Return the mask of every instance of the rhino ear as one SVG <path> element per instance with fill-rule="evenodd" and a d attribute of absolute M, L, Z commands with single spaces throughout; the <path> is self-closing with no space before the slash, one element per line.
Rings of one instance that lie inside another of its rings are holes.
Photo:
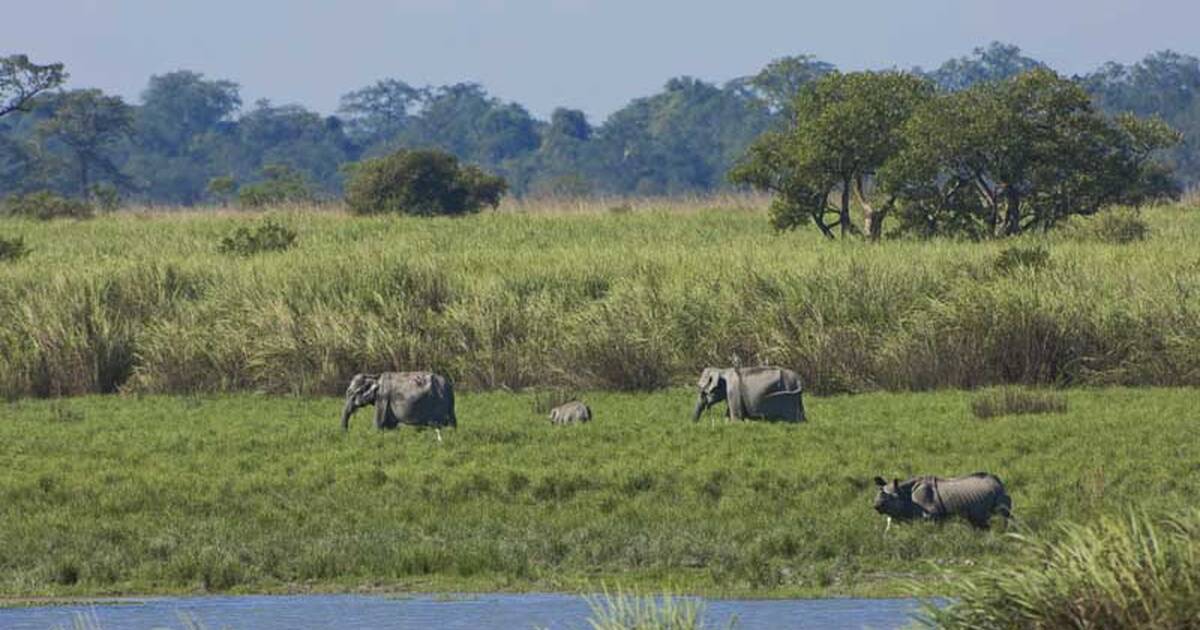
<path fill-rule="evenodd" d="M 887 482 L 880 476 L 875 476 L 874 479 L 875 484 L 880 487 L 883 487 L 887 485 Z"/>

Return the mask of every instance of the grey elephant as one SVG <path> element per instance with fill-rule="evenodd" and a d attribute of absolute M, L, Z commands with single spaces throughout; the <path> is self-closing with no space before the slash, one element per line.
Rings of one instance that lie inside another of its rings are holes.
<path fill-rule="evenodd" d="M 976 528 L 987 529 L 992 515 L 999 514 L 1007 520 L 1012 518 L 1012 501 L 999 477 L 985 472 L 978 472 L 966 476 L 947 478 L 932 476 L 914 477 L 902 482 L 897 478 L 888 483 L 881 477 L 875 477 L 875 483 L 879 490 L 874 502 L 874 509 L 888 518 L 885 533 L 890 527 L 893 519 L 904 521 L 919 519 L 940 520 L 953 516 L 963 517 Z"/>
<path fill-rule="evenodd" d="M 447 378 L 431 372 L 416 371 L 412 372 L 385 372 L 377 374 L 355 374 L 346 391 L 346 400 L 341 420 L 343 430 L 347 430 L 350 417 L 360 408 L 367 405 L 375 405 L 375 425 L 377 429 L 394 429 L 400 425 L 433 426 L 440 442 L 440 427 L 457 427 L 453 386 Z"/>
<path fill-rule="evenodd" d="M 802 397 L 802 386 L 798 375 L 790 369 L 767 366 L 741 368 L 704 368 L 698 382 L 698 396 L 692 420 L 697 421 L 705 410 L 724 399 L 727 403 L 727 417 L 731 420 L 760 419 L 793 422 L 804 422 L 806 418 Z"/>
<path fill-rule="evenodd" d="M 552 424 L 561 425 L 587 422 L 592 419 L 592 414 L 591 410 L 585 403 L 578 401 L 571 401 L 558 406 L 552 409 L 549 414 L 549 418 Z"/>

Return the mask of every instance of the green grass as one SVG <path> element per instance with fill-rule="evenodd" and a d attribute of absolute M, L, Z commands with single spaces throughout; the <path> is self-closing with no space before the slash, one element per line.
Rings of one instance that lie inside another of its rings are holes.
<path fill-rule="evenodd" d="M 0 405 L 0 591 L 6 597 L 305 590 L 580 590 L 592 593 L 601 583 L 639 590 L 754 596 L 903 594 L 912 578 L 936 594 L 954 589 L 940 574 L 1012 564 L 1016 544 L 998 531 L 980 533 L 961 523 L 894 527 L 885 537 L 883 520 L 872 511 L 873 477 L 993 471 L 1008 485 L 1021 533 L 1054 536 L 1063 521 L 1085 523 L 1133 507 L 1157 514 L 1192 504 L 1200 489 L 1196 389 L 1068 389 L 1066 413 L 973 418 L 971 392 L 885 393 L 809 398 L 810 423 L 799 425 L 690 423 L 691 391 L 670 389 L 648 394 L 584 392 L 597 417 L 590 425 L 556 428 L 533 410 L 533 393 L 462 393 L 459 403 L 460 428 L 439 444 L 428 431 L 376 432 L 360 414 L 345 434 L 338 427 L 339 400 L 246 394 L 213 396 L 93 396 L 51 401 L 26 399 Z"/>
<path fill-rule="evenodd" d="M 259 221 L 259 215 L 222 213 L 118 213 L 87 221 L 41 222 L 0 218 L 0 231 L 29 245 L 30 255 L 0 265 L 0 397 L 108 392 L 173 393 L 252 391 L 309 395 L 338 393 L 354 371 L 429 367 L 447 374 L 465 389 L 539 386 L 590 389 L 654 389 L 691 381 L 705 365 L 776 363 L 796 368 L 811 391 L 826 393 L 975 387 L 995 384 L 1200 385 L 1200 213 L 1185 205 L 1146 210 L 1150 238 L 1121 245 L 1086 239 L 1090 229 L 990 243 L 893 241 L 877 245 L 825 242 L 812 230 L 775 235 L 761 210 L 653 211 L 514 214 L 490 213 L 460 219 L 364 218 L 333 212 L 281 212 L 275 217 L 298 235 L 288 251 L 233 258 L 217 252 L 222 236 Z M 1036 264 L 1008 261 L 1013 250 L 1046 252 Z"/>
<path fill-rule="evenodd" d="M 1089 526 L 1067 526 L 1057 541 L 1021 537 L 1021 554 L 1010 567 L 990 569 L 960 582 L 958 599 L 946 608 L 927 607 L 925 620 L 928 625 L 949 629 L 1092 628 L 1191 628 L 1200 620 L 1200 585 L 1195 577 L 1200 573 L 1200 511 L 1191 508 L 1178 517 L 1157 520 L 1138 514 L 1106 517 Z"/>

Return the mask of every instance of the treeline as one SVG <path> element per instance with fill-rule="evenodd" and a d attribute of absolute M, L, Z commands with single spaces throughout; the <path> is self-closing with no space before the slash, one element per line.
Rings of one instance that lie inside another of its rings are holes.
<path fill-rule="evenodd" d="M 237 84 L 185 70 L 152 77 L 136 105 L 97 90 L 46 91 L 0 118 L 0 196 L 48 190 L 71 196 L 183 205 L 226 202 L 240 193 L 251 200 L 264 186 L 302 199 L 341 196 L 346 163 L 385 154 L 397 148 L 437 147 L 504 177 L 512 194 L 573 196 L 596 194 L 663 195 L 711 191 L 731 186 L 725 175 L 761 133 L 785 126 L 792 116 L 792 98 L 801 87 L 835 69 L 833 65 L 805 55 L 772 61 L 758 73 L 717 85 L 686 76 L 669 80 L 660 93 L 634 100 L 596 125 L 579 110 L 559 108 L 546 120 L 537 119 L 519 104 L 501 101 L 476 83 L 419 87 L 391 78 L 343 95 L 337 115 L 323 116 L 298 105 L 278 105 L 262 100 L 246 107 Z M 1073 81 L 1085 88 L 1101 111 L 1160 117 L 1183 135 L 1165 156 L 1181 186 L 1200 183 L 1200 59 L 1165 50 L 1132 65 L 1110 63 Z M 945 91 L 954 91 L 1045 66 L 1013 46 L 995 43 L 929 71 L 911 70 Z M 20 95 L 10 94 L 7 82 L 1 95 L 10 104 Z"/>

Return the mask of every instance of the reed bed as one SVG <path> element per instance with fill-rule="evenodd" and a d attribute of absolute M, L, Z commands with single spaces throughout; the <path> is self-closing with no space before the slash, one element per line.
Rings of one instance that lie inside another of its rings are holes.
<path fill-rule="evenodd" d="M 956 577 L 958 598 L 948 607 L 926 606 L 924 621 L 927 625 L 946 629 L 1103 628 L 1195 628 L 1200 622 L 1200 511 L 1192 510 L 1173 518 L 1151 518 L 1141 513 L 1104 517 L 1091 524 L 1064 526 L 1058 536 L 1036 537 L 1016 536 L 1021 548 L 1012 562 L 969 577 Z"/>
<path fill-rule="evenodd" d="M 1200 256 L 1195 247 L 1200 215 L 1185 205 L 1144 210 L 1152 229 L 1150 238 L 1121 246 L 1056 235 L 1023 237 L 1016 245 L 1048 253 L 1033 264 L 999 264 L 1015 244 L 953 241 L 827 242 L 813 231 L 774 234 L 761 211 L 698 207 L 685 212 L 652 205 L 627 212 L 497 212 L 458 219 L 360 218 L 336 211 L 282 210 L 269 215 L 299 236 L 288 251 L 243 257 L 221 254 L 217 244 L 235 229 L 261 221 L 258 213 L 132 212 L 79 221 L 0 220 L 0 233 L 27 243 L 29 255 L 0 264 L 0 394 L 9 398 L 117 392 L 170 393 L 253 391 L 294 394 L 335 394 L 354 371 L 427 368 L 445 372 L 463 389 L 550 387 L 583 389 L 650 390 L 690 382 L 704 365 L 775 363 L 800 371 L 809 390 L 818 393 L 969 388 L 996 385 L 1200 385 Z"/>

